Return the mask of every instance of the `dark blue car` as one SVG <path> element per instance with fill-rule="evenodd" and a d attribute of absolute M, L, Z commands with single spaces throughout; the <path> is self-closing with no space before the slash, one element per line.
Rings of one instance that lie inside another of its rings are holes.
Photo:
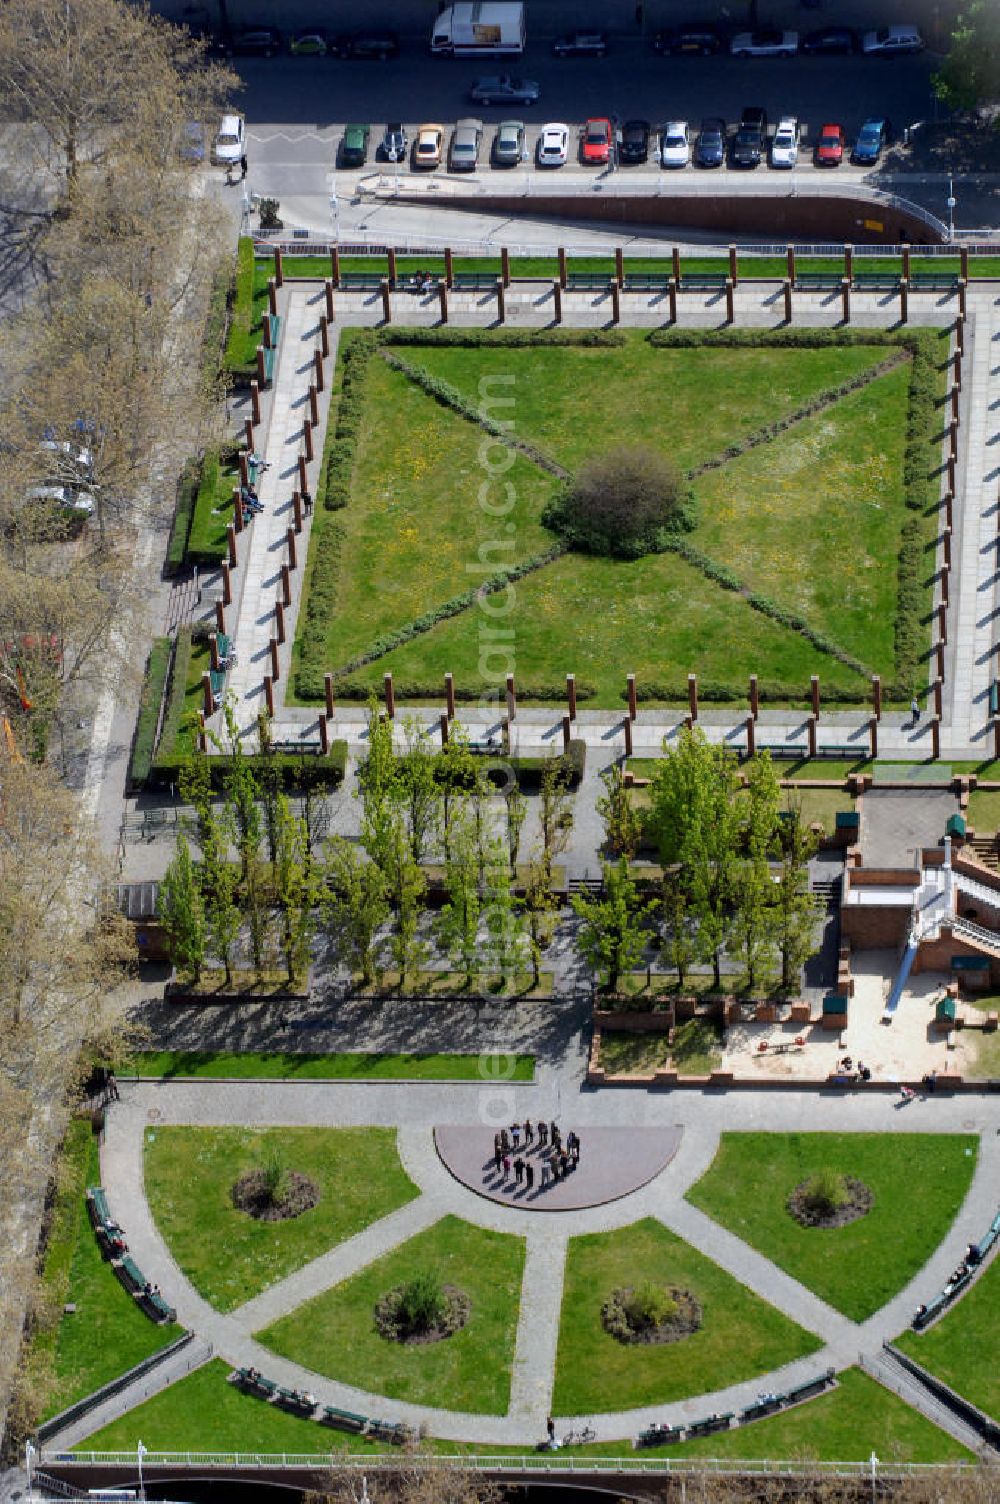
<path fill-rule="evenodd" d="M 891 125 L 887 118 L 874 117 L 866 120 L 861 127 L 852 149 L 851 158 L 852 162 L 858 165 L 873 165 L 878 161 L 884 148 L 891 140 Z"/>

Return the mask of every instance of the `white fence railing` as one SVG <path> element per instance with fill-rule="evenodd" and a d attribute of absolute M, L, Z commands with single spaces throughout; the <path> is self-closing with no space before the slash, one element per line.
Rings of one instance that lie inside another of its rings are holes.
<path fill-rule="evenodd" d="M 288 257 L 327 255 L 334 244 L 345 257 L 384 257 L 391 247 L 397 254 L 412 256 L 439 256 L 446 246 L 457 256 L 488 257 L 499 262 L 499 241 L 461 241 L 451 236 L 423 236 L 419 240 L 400 237 L 390 243 L 383 240 L 337 242 L 322 238 L 290 239 L 285 231 L 255 232 L 253 238 L 258 252 L 265 255 L 277 247 Z M 758 242 L 737 245 L 741 264 L 755 257 L 784 258 L 790 245 L 800 258 L 843 258 L 844 243 Z M 511 256 L 555 260 L 558 248 L 555 243 L 518 244 L 504 238 L 503 243 Z M 669 252 L 669 242 L 633 244 L 624 235 L 621 240 L 629 260 L 654 259 L 662 261 Z M 900 257 L 899 245 L 857 244 L 852 247 L 855 261 Z M 600 245 L 577 245 L 562 243 L 568 258 L 584 257 L 611 262 L 613 252 Z M 952 244 L 922 245 L 912 251 L 915 258 L 959 258 L 959 242 Z M 729 243 L 703 244 L 683 252 L 684 258 L 728 258 Z M 963 243 L 970 257 L 1000 257 L 1000 231 L 997 242 Z"/>

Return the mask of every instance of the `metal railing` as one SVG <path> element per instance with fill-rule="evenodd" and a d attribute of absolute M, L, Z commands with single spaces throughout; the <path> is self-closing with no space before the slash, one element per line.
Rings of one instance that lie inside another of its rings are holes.
<path fill-rule="evenodd" d="M 415 241 L 402 236 L 391 243 L 382 240 L 338 242 L 320 238 L 307 241 L 286 241 L 278 231 L 274 238 L 256 233 L 253 238 L 259 254 L 266 255 L 279 247 L 286 258 L 327 256 L 335 244 L 342 257 L 385 257 L 390 249 L 403 256 L 439 256 L 446 247 L 459 257 L 486 257 L 499 263 L 499 240 L 461 241 L 452 236 L 424 236 Z M 737 249 L 741 264 L 752 258 L 784 258 L 790 247 L 801 258 L 843 259 L 845 242 L 816 243 L 786 242 L 739 243 Z M 555 243 L 515 243 L 504 238 L 502 242 L 511 257 L 556 260 L 558 248 Z M 629 260 L 663 259 L 670 254 L 671 243 L 633 243 L 624 235 L 621 243 Z M 852 248 L 855 261 L 900 258 L 900 245 L 856 244 Z M 910 248 L 915 259 L 959 258 L 960 243 L 950 244 L 930 244 Z M 601 245 L 562 244 L 568 259 L 583 257 L 613 261 L 613 250 Z M 682 253 L 685 258 L 727 259 L 730 243 L 701 244 Z M 1000 244 L 961 242 L 971 258 L 1000 256 Z"/>

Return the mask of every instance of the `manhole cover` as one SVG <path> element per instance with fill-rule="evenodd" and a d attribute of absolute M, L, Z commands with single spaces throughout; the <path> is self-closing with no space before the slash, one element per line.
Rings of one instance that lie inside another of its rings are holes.
<path fill-rule="evenodd" d="M 148 1121 L 153 1122 L 160 1120 L 161 1117 L 161 1113 L 159 1109 L 154 1108 L 149 1110 L 147 1115 Z"/>

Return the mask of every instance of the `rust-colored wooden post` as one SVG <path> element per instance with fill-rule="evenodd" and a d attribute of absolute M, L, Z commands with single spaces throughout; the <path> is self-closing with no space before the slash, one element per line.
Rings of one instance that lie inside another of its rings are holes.
<path fill-rule="evenodd" d="M 817 754 L 817 720 L 815 715 L 810 714 L 807 719 L 808 752 L 811 758 L 815 758 Z"/>
<path fill-rule="evenodd" d="M 960 316 L 956 321 L 955 330 L 956 348 L 959 354 L 964 354 L 965 341 L 964 338 L 964 320 Z"/>
<path fill-rule="evenodd" d="M 238 456 L 238 465 L 241 487 L 247 487 L 249 484 L 249 471 L 247 451 L 241 450 Z"/>
<path fill-rule="evenodd" d="M 931 738 L 932 758 L 937 761 L 940 757 L 940 718 L 936 716 L 932 718 L 930 726 L 931 732 Z"/>
<path fill-rule="evenodd" d="M 261 421 L 260 394 L 260 385 L 258 381 L 252 379 L 250 386 L 252 420 L 253 426 L 258 426 Z"/>
<path fill-rule="evenodd" d="M 272 277 L 268 279 L 267 287 L 269 312 L 273 316 L 277 315 L 276 279 Z"/>
<path fill-rule="evenodd" d="M 943 531 L 942 540 L 942 549 L 943 563 L 946 569 L 950 569 L 951 565 L 951 530 L 947 528 Z"/>
<path fill-rule="evenodd" d="M 511 282 L 510 269 L 510 260 L 508 247 L 503 246 L 500 251 L 501 259 L 501 278 L 505 288 L 509 287 Z"/>
<path fill-rule="evenodd" d="M 869 719 L 869 751 L 870 757 L 873 761 L 878 758 L 878 721 L 874 716 Z"/>
<path fill-rule="evenodd" d="M 396 252 L 393 246 L 387 247 L 387 265 L 388 279 L 392 287 L 395 287 L 397 280 L 397 269 Z"/>
<path fill-rule="evenodd" d="M 668 304 L 669 322 L 676 325 L 677 319 L 677 301 L 678 283 L 676 278 L 672 276 L 668 280 L 667 288 L 668 294 Z"/>
<path fill-rule="evenodd" d="M 554 310 L 553 319 L 554 323 L 559 324 L 562 322 L 562 291 L 561 286 L 558 280 L 554 280 L 552 286 L 552 290 Z"/>
<path fill-rule="evenodd" d="M 299 488 L 300 492 L 304 492 L 308 490 L 308 477 L 306 463 L 303 455 L 300 454 L 297 458 Z"/>
<path fill-rule="evenodd" d="M 845 243 L 844 248 L 844 269 L 843 276 L 852 287 L 854 274 L 853 265 L 853 245 L 849 243 Z"/>
<path fill-rule="evenodd" d="M 291 604 L 291 594 L 290 571 L 287 563 L 282 563 L 280 570 L 281 597 L 283 605 L 288 606 Z"/>
<path fill-rule="evenodd" d="M 960 389 L 953 384 L 950 392 L 951 414 L 953 422 L 958 422 L 960 418 L 959 410 L 960 394 Z"/>
<path fill-rule="evenodd" d="M 203 701 L 203 713 L 207 719 L 214 713 L 214 703 L 211 682 L 211 677 L 209 671 L 204 671 L 201 678 Z"/>
<path fill-rule="evenodd" d="M 939 635 L 942 641 L 947 645 L 947 611 L 944 603 L 939 603 L 938 611 L 939 625 Z"/>
<path fill-rule="evenodd" d="M 497 277 L 496 282 L 497 310 L 497 320 L 500 325 L 503 325 L 505 321 L 505 291 L 502 277 Z"/>
<path fill-rule="evenodd" d="M 993 718 L 994 746 L 994 757 L 1000 760 L 1000 717 Z"/>
<path fill-rule="evenodd" d="M 567 674 L 566 679 L 566 688 L 568 712 L 570 721 L 576 721 L 577 707 L 575 674 Z"/>
<path fill-rule="evenodd" d="M 951 491 L 945 493 L 944 501 L 945 503 L 945 525 L 949 530 L 953 529 L 953 497 Z M 998 521 L 1000 521 L 1000 514 L 998 514 Z"/>
<path fill-rule="evenodd" d="M 272 717 L 274 716 L 274 704 L 273 683 L 271 675 L 265 675 L 263 679 L 263 687 L 267 714 Z"/>
<path fill-rule="evenodd" d="M 441 713 L 439 720 L 442 749 L 449 744 L 449 720 L 446 713 Z"/>
<path fill-rule="evenodd" d="M 620 302 L 621 295 L 619 286 L 617 282 L 612 282 L 610 289 L 611 293 L 612 311 L 611 322 L 614 326 L 619 324 L 621 315 Z"/>
<path fill-rule="evenodd" d="M 447 247 L 444 250 L 444 268 L 445 274 L 444 278 L 446 289 L 452 289 L 454 281 L 453 256 L 452 250 Z"/>
<path fill-rule="evenodd" d="M 567 284 L 567 261 L 566 252 L 564 247 L 557 248 L 558 272 L 558 276 L 560 287 L 565 290 Z"/>
<path fill-rule="evenodd" d="M 881 679 L 879 674 L 874 674 L 871 677 L 872 697 L 873 713 L 876 720 L 880 720 L 882 712 L 882 692 Z"/>
<path fill-rule="evenodd" d="M 937 674 L 944 680 L 945 664 L 945 643 L 939 639 L 935 646 L 936 657 L 937 661 Z"/>
<path fill-rule="evenodd" d="M 749 704 L 751 717 L 755 722 L 758 717 L 759 711 L 759 693 L 758 676 L 752 673 L 749 680 Z"/>
<path fill-rule="evenodd" d="M 235 487 L 232 494 L 233 516 L 233 524 L 234 530 L 238 533 L 242 532 L 244 528 L 244 512 L 240 490 Z"/>
<path fill-rule="evenodd" d="M 219 634 L 225 634 L 225 614 L 224 605 L 222 600 L 216 599 L 215 604 L 215 611 L 216 629 Z"/>
<path fill-rule="evenodd" d="M 960 278 L 957 289 L 959 316 L 964 320 L 967 314 L 967 279 Z"/>
<path fill-rule="evenodd" d="M 953 419 L 949 423 L 949 439 L 951 456 L 957 460 L 958 454 L 958 421 Z"/>
<path fill-rule="evenodd" d="M 217 634 L 213 632 L 209 634 L 210 664 L 211 669 L 217 673 L 220 669 L 220 661 L 219 656 Z"/>
<path fill-rule="evenodd" d="M 624 279 L 624 264 L 623 247 L 615 247 L 615 267 L 614 284 L 619 290 L 622 288 Z"/>
<path fill-rule="evenodd" d="M 314 352 L 313 360 L 315 385 L 320 392 L 324 390 L 324 378 L 323 359 L 321 353 L 318 350 Z"/>
<path fill-rule="evenodd" d="M 820 681 L 818 675 L 812 675 L 810 679 L 810 694 L 812 714 L 818 720 L 820 713 Z"/>
<path fill-rule="evenodd" d="M 303 509 L 301 495 L 297 488 L 292 493 L 292 501 L 295 533 L 301 533 L 303 525 Z"/>
<path fill-rule="evenodd" d="M 390 284 L 388 278 L 382 278 L 380 284 L 380 289 L 382 305 L 382 319 L 385 324 L 391 324 L 392 315 Z"/>
<path fill-rule="evenodd" d="M 332 278 L 327 278 L 324 283 L 325 301 L 325 315 L 328 321 L 332 322 L 335 316 L 334 285 Z"/>
<path fill-rule="evenodd" d="M 455 690 L 453 673 L 449 671 L 445 675 L 446 714 L 449 721 L 455 718 L 456 709 Z"/>
<path fill-rule="evenodd" d="M 940 574 L 941 605 L 946 608 L 950 603 L 950 589 L 949 585 L 950 571 L 943 568 Z"/>
<path fill-rule="evenodd" d="M 312 423 L 307 416 L 303 424 L 302 432 L 304 451 L 304 458 L 307 463 L 312 463 L 314 456 L 314 449 L 312 435 Z"/>
<path fill-rule="evenodd" d="M 794 246 L 789 243 L 786 251 L 787 279 L 791 287 L 794 288 L 796 283 L 796 258 Z"/>
<path fill-rule="evenodd" d="M 332 673 L 324 673 L 324 684 L 325 706 L 326 716 L 332 718 L 335 712 L 335 705 L 333 689 L 333 677 Z"/>
<path fill-rule="evenodd" d="M 736 244 L 730 244 L 728 250 L 729 272 L 729 278 L 732 282 L 734 289 L 738 284 L 738 254 Z"/>
<path fill-rule="evenodd" d="M 904 243 L 901 248 L 902 271 L 901 275 L 903 280 L 909 281 L 911 273 L 910 269 L 911 247 L 909 243 Z"/>
<path fill-rule="evenodd" d="M 506 675 L 506 690 L 507 716 L 509 721 L 513 721 L 516 717 L 516 692 L 514 675 L 510 673 Z"/>
<path fill-rule="evenodd" d="M 448 288 L 446 282 L 442 281 L 438 285 L 439 307 L 439 319 L 442 324 L 447 324 L 449 319 L 448 298 Z"/>
<path fill-rule="evenodd" d="M 637 712 L 636 677 L 634 673 L 627 674 L 627 694 L 628 716 L 630 720 L 635 720 Z"/>
<path fill-rule="evenodd" d="M 293 571 L 297 566 L 297 551 L 294 527 L 290 526 L 286 529 L 286 546 L 288 557 L 288 565 Z"/>
<path fill-rule="evenodd" d="M 310 423 L 314 426 L 319 425 L 319 414 L 318 395 L 315 383 L 310 383 L 308 390 L 309 405 L 310 411 Z"/>
<path fill-rule="evenodd" d="M 698 720 L 698 702 L 697 675 L 693 673 L 689 673 L 687 682 L 688 688 L 689 712 L 693 723 Z"/>
<path fill-rule="evenodd" d="M 726 322 L 731 325 L 734 321 L 734 286 L 731 278 L 727 277 L 725 286 L 726 306 Z"/>
<path fill-rule="evenodd" d="M 680 253 L 679 247 L 674 245 L 671 252 L 672 275 L 679 288 L 680 287 L 681 279 Z"/>
<path fill-rule="evenodd" d="M 969 253 L 967 244 L 964 244 L 959 247 L 960 267 L 960 277 L 967 282 L 969 273 Z"/>
<path fill-rule="evenodd" d="M 263 388 L 267 385 L 266 367 L 265 360 L 265 347 L 259 343 L 256 348 L 256 357 L 257 379 L 259 386 Z"/>
<path fill-rule="evenodd" d="M 204 711 L 198 711 L 198 748 L 200 752 L 207 753 L 208 747 Z"/>
<path fill-rule="evenodd" d="M 224 561 L 221 566 L 222 593 L 222 600 L 224 605 L 230 605 L 232 602 L 232 588 L 230 568 L 230 563 Z"/>
<path fill-rule="evenodd" d="M 563 715 L 562 720 L 562 740 L 564 753 L 568 751 L 571 739 L 571 725 L 569 715 Z"/>
<path fill-rule="evenodd" d="M 325 716 L 320 715 L 317 722 L 319 735 L 321 755 L 326 756 L 329 754 L 329 730 L 327 721 Z"/>
<path fill-rule="evenodd" d="M 633 754 L 632 720 L 628 717 L 625 717 L 623 722 L 624 736 L 624 748 L 626 758 L 630 758 Z"/>
<path fill-rule="evenodd" d="M 789 325 L 792 321 L 792 282 L 786 278 L 783 283 L 784 321 Z"/>
<path fill-rule="evenodd" d="M 265 315 L 262 319 L 261 329 L 262 327 L 263 346 L 265 350 L 269 350 L 273 348 L 272 337 L 272 329 L 270 315 Z"/>
<path fill-rule="evenodd" d="M 943 714 L 943 697 L 942 692 L 943 686 L 941 678 L 935 678 L 933 685 L 934 704 L 935 716 L 940 720 Z"/>
<path fill-rule="evenodd" d="M 236 535 L 234 525 L 231 523 L 227 525 L 227 538 L 229 569 L 237 567 L 237 556 Z"/>
<path fill-rule="evenodd" d="M 244 421 L 244 441 L 248 450 L 252 451 L 255 447 L 254 434 L 254 424 L 252 418 L 247 417 Z"/>
<path fill-rule="evenodd" d="M 278 645 L 285 643 L 285 618 L 284 613 L 285 609 L 281 599 L 276 599 L 274 608 L 275 630 Z"/>
<path fill-rule="evenodd" d="M 842 322 L 846 324 L 850 323 L 851 315 L 851 283 L 847 278 L 843 278 L 841 287 L 842 303 Z"/>
<path fill-rule="evenodd" d="M 756 752 L 755 739 L 755 721 L 753 716 L 750 715 L 746 717 L 745 725 L 747 740 L 747 753 L 748 757 L 754 757 Z"/>
<path fill-rule="evenodd" d="M 274 256 L 274 279 L 278 287 L 283 286 L 284 279 L 283 270 L 283 254 L 280 247 L 275 247 Z"/>
<path fill-rule="evenodd" d="M 269 640 L 269 647 L 271 666 L 271 674 L 272 682 L 277 682 L 280 677 L 280 666 L 277 640 L 272 636 Z"/>
<path fill-rule="evenodd" d="M 330 322 L 325 313 L 320 315 L 319 322 L 320 344 L 320 354 L 324 359 L 328 358 L 330 353 L 329 334 L 329 324 Z"/>
<path fill-rule="evenodd" d="M 908 294 L 909 284 L 907 278 L 902 278 L 899 286 L 900 308 L 900 323 L 905 325 L 908 321 Z"/>
<path fill-rule="evenodd" d="M 383 680 L 383 684 L 384 698 L 387 716 L 390 720 L 394 718 L 395 712 L 395 702 L 394 693 L 393 676 L 391 672 L 385 672 Z"/>
<path fill-rule="evenodd" d="M 956 461 L 954 455 L 949 455 L 946 462 L 947 472 L 947 484 L 948 490 L 952 495 L 955 492 L 957 483 Z"/>
<path fill-rule="evenodd" d="M 331 255 L 331 280 L 335 288 L 339 288 L 341 280 L 340 255 L 338 246 L 331 246 L 330 257 Z"/>

